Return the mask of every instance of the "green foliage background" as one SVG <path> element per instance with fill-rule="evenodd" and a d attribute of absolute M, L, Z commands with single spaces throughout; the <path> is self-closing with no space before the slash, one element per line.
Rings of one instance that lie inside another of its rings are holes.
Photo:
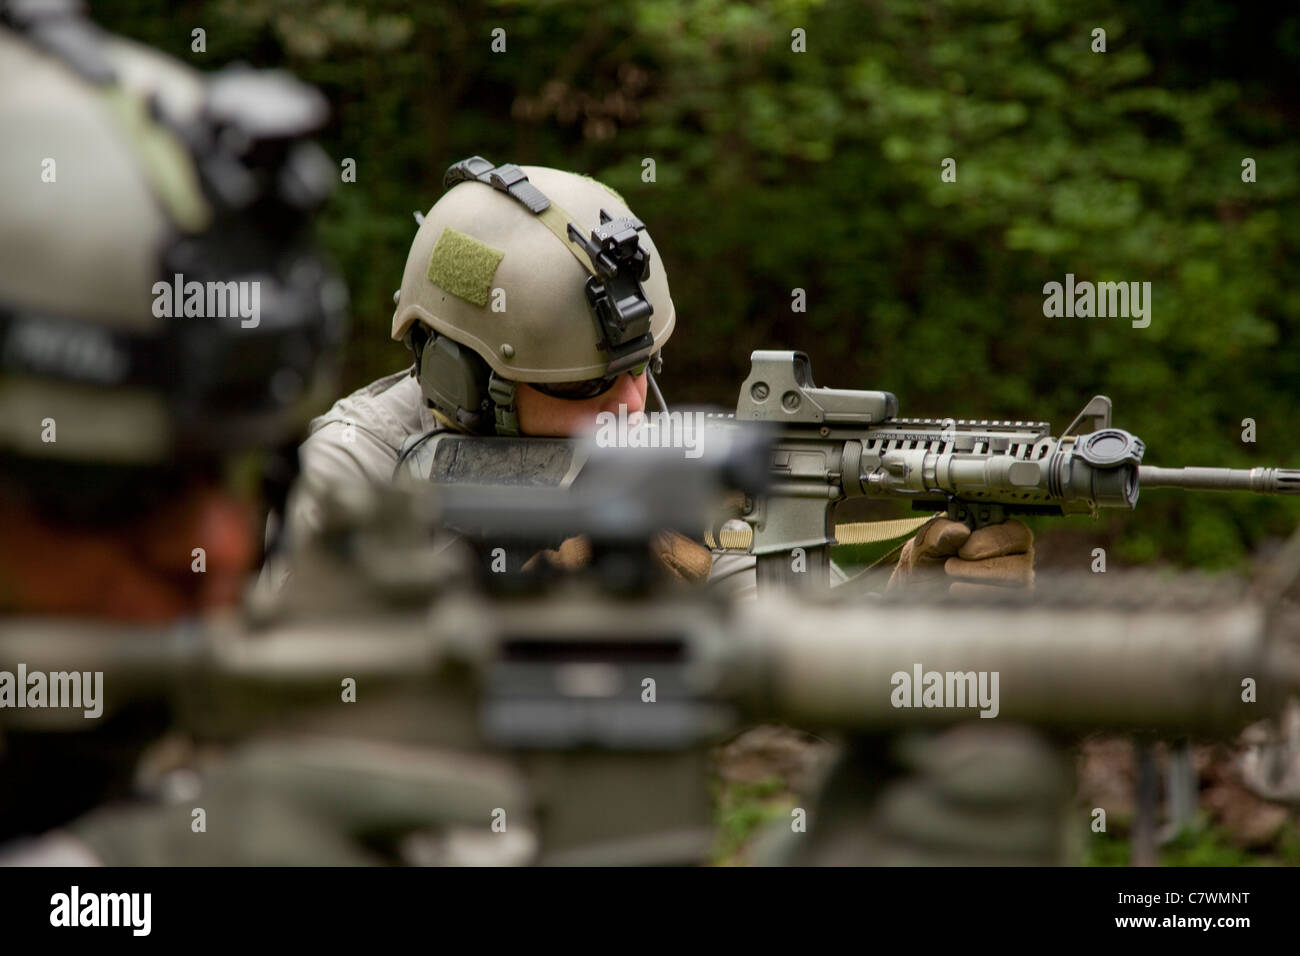
<path fill-rule="evenodd" d="M 355 321 L 343 384 L 348 390 L 404 364 L 405 351 L 387 338 L 392 299 L 415 227 L 411 213 L 436 201 L 444 167 L 468 155 L 578 169 L 612 184 L 647 223 L 664 257 L 679 316 L 663 382 L 671 399 L 731 404 L 755 347 L 806 349 L 820 385 L 894 390 L 906 415 L 1052 420 L 1059 429 L 1095 392 L 1114 398 L 1117 423 L 1145 438 L 1151 464 L 1300 465 L 1300 292 L 1291 273 L 1300 243 L 1300 93 L 1300 13 L 1284 5 L 1242 6 L 1228 0 L 934 0 L 926 2 L 482 0 L 413 4 L 384 0 L 117 0 L 92 4 L 100 22 L 208 70 L 236 60 L 288 68 L 325 90 L 336 110 L 325 142 L 337 160 L 355 158 L 358 182 L 337 189 L 322 228 L 352 287 Z M 1069 523 L 1121 559 L 1229 566 L 1298 523 L 1293 502 L 1149 492 L 1136 514 Z M 1070 272 L 1080 279 L 1153 282 L 1153 323 L 1142 331 L 1121 319 L 1045 319 L 1042 286 Z M 807 290 L 808 312 L 791 312 L 791 289 Z M 1256 159 L 1258 182 L 1241 182 L 1242 158 Z M 957 182 L 940 181 L 942 158 L 957 160 Z M 1257 421 L 1258 443 L 1240 441 L 1244 417 Z M 206 29 L 207 53 L 191 52 L 193 28 Z M 491 52 L 491 30 L 506 30 L 507 52 Z M 792 29 L 806 31 L 807 53 L 791 52 Z M 1094 28 L 1106 29 L 1107 53 L 1091 52 Z M 642 159 L 655 159 L 656 182 L 642 182 Z"/>

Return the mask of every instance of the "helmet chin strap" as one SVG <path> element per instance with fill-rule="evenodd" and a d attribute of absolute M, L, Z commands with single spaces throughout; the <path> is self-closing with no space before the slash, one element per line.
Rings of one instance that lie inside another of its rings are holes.
<path fill-rule="evenodd" d="M 495 431 L 498 436 L 516 437 L 520 435 L 517 411 L 515 405 L 516 382 L 499 377 L 493 370 L 489 378 L 488 392 L 492 402 L 495 421 Z"/>

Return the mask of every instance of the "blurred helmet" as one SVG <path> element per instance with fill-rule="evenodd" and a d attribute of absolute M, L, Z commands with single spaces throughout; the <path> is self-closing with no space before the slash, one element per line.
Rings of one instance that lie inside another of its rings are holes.
<path fill-rule="evenodd" d="M 94 494 L 85 477 L 114 469 L 149 475 L 296 436 L 309 409 L 330 390 L 331 355 L 345 330 L 346 289 L 309 245 L 310 213 L 327 195 L 334 171 L 322 151 L 304 138 L 322 125 L 328 109 L 320 95 L 284 74 L 236 68 L 205 76 L 154 51 L 103 32 L 81 16 L 76 3 L 0 0 L 0 276 L 0 453 L 6 473 L 33 487 L 72 473 L 82 477 L 76 494 Z"/>
<path fill-rule="evenodd" d="M 412 346 L 426 400 L 447 419 L 470 431 L 517 434 L 513 398 L 515 383 L 581 383 L 610 378 L 647 365 L 672 333 L 676 317 L 663 265 L 653 241 L 616 192 L 588 177 L 543 166 L 497 166 L 477 156 L 451 166 L 444 180 L 449 188 L 423 219 L 409 253 L 393 320 L 392 337 Z"/>

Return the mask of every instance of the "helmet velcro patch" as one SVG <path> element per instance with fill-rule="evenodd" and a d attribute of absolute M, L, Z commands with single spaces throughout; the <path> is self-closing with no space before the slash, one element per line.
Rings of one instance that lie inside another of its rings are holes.
<path fill-rule="evenodd" d="M 486 306 L 495 271 L 505 253 L 449 226 L 444 228 L 435 245 L 429 261 L 427 276 L 432 283 L 464 300 L 480 307 Z"/>

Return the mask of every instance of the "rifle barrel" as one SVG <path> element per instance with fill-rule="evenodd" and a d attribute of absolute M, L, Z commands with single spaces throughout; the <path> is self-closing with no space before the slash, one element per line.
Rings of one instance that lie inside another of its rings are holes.
<path fill-rule="evenodd" d="M 1242 469 L 1206 467 L 1169 468 L 1141 465 L 1139 476 L 1140 488 L 1171 488 L 1232 491 L 1241 490 L 1259 493 L 1300 494 L 1300 470 L 1265 467 Z"/>

